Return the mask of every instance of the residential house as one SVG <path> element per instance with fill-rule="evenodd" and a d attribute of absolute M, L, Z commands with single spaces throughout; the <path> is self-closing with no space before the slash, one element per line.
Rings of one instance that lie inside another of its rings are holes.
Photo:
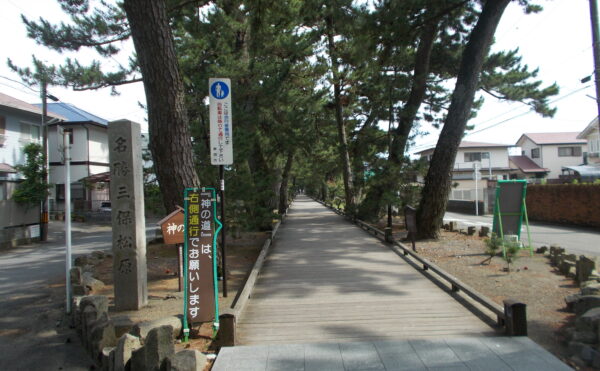
<path fill-rule="evenodd" d="M 521 136 L 515 145 L 522 149 L 522 156 L 527 156 L 537 165 L 539 169 L 548 169 L 547 179 L 559 179 L 565 167 L 581 165 L 584 163 L 584 154 L 587 150 L 587 140 L 578 138 L 579 132 L 558 132 L 556 133 L 526 133 Z"/>
<path fill-rule="evenodd" d="M 509 156 L 509 160 L 511 168 L 512 168 L 511 172 L 510 179 L 525 179 L 529 182 L 535 183 L 542 179 L 546 177 L 550 170 L 546 168 L 542 168 L 530 158 L 527 156 L 521 155 L 519 156 Z"/>
<path fill-rule="evenodd" d="M 493 188 L 496 180 L 501 179 L 509 179 L 512 170 L 509 161 L 509 156 L 508 149 L 512 145 L 504 144 L 462 141 L 458 149 L 453 168 L 452 175 L 453 187 L 449 199 L 457 201 L 473 201 L 476 199 L 484 203 L 484 209 L 488 210 L 493 193 L 487 189 Z M 431 148 L 417 153 L 422 157 L 430 160 L 435 148 Z M 476 166 L 480 175 L 476 185 L 475 176 L 475 170 Z"/>
<path fill-rule="evenodd" d="M 23 149 L 28 143 L 42 143 L 42 111 L 37 107 L 0 92 L 0 245 L 17 243 L 21 240 L 26 240 L 39 234 L 40 211 L 39 206 L 22 207 L 10 199 L 17 185 L 22 179 L 21 175 L 15 170 L 16 165 L 24 164 L 25 160 Z M 48 115 L 50 119 L 64 119 L 61 115 L 49 111 Z"/>
<path fill-rule="evenodd" d="M 64 211 L 64 192 L 65 170 L 63 155 L 63 136 L 59 137 L 57 128 L 59 125 L 66 131 L 70 132 L 70 167 L 72 207 L 77 211 L 97 210 L 103 201 L 109 200 L 109 187 L 103 183 L 90 184 L 85 180 L 93 175 L 109 171 L 108 129 L 108 121 L 68 103 L 48 103 L 48 109 L 65 117 L 64 121 L 48 125 L 48 146 L 50 171 L 49 173 L 50 181 L 54 186 L 51 191 L 50 202 L 50 211 L 54 213 Z"/>
<path fill-rule="evenodd" d="M 590 122 L 584 130 L 577 135 L 577 139 L 585 140 L 587 143 L 587 164 L 593 165 L 596 164 L 600 164 L 600 145 L 599 124 L 597 116 Z"/>

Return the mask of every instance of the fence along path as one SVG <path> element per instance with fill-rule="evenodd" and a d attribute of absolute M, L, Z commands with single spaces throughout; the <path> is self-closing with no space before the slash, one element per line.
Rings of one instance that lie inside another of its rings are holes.
<path fill-rule="evenodd" d="M 284 224 L 280 228 L 276 242 L 266 260 L 251 297 L 238 324 L 237 334 L 241 344 L 258 344 L 366 341 L 370 340 L 478 336 L 496 335 L 494 330 L 379 241 L 318 203 L 304 196 L 299 196 L 295 201 Z"/>

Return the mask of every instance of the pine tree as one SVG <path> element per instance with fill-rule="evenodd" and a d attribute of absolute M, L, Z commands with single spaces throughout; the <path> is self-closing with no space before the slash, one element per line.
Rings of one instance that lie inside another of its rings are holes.
<path fill-rule="evenodd" d="M 507 99 L 526 100 L 541 115 L 552 115 L 555 111 L 548 106 L 548 97 L 559 92 L 555 85 L 539 90 L 540 82 L 528 82 L 529 77 L 535 77 L 536 71 L 529 73 L 526 68 L 516 68 L 518 61 L 513 53 L 504 53 L 496 54 L 486 60 L 496 28 L 510 0 L 488 0 L 484 4 L 475 26 L 470 33 L 468 41 L 462 54 L 460 65 L 450 107 L 429 167 L 417 215 L 419 238 L 437 238 L 447 204 L 451 183 L 451 174 L 456 154 L 472 112 L 476 91 L 487 83 L 498 78 L 494 87 Z M 510 71 L 503 74 L 492 69 L 482 78 L 482 71 L 486 63 L 507 68 Z M 525 6 L 527 11 L 540 11 L 539 7 L 523 0 L 519 2 Z"/>
<path fill-rule="evenodd" d="M 103 1 L 98 8 L 91 9 L 88 1 L 58 0 L 62 8 L 72 18 L 72 23 L 55 25 L 46 20 L 33 21 L 23 17 L 29 36 L 39 44 L 58 51 L 78 51 L 83 48 L 92 48 L 104 59 L 119 53 L 119 43 L 132 37 L 136 50 L 136 58 L 131 58 L 130 66 L 122 66 L 116 71 L 103 71 L 101 62 L 96 60 L 86 67 L 75 60 L 67 58 L 62 66 L 48 66 L 56 72 L 51 83 L 69 86 L 76 90 L 96 89 L 143 81 L 147 100 L 151 151 L 165 207 L 169 211 L 182 204 L 183 188 L 199 185 L 193 161 L 186 109 L 184 105 L 183 88 L 173 43 L 165 1 L 148 2 L 137 0 L 125 0 L 121 5 L 113 5 Z M 28 69 L 21 69 L 26 78 Z"/>

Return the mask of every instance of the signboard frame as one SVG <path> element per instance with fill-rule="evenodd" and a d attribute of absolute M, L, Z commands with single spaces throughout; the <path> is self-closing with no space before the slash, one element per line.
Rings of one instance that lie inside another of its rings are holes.
<path fill-rule="evenodd" d="M 213 224 L 211 225 L 212 233 L 211 259 L 212 261 L 212 276 L 214 300 L 214 310 L 213 329 L 216 333 L 219 327 L 218 283 L 217 278 L 217 239 L 222 227 L 222 223 L 218 220 L 216 212 L 217 207 L 216 190 L 211 187 L 203 187 L 201 188 L 186 188 L 184 191 L 184 275 L 184 304 L 183 323 L 184 341 L 188 340 L 190 330 L 189 327 L 191 323 L 199 323 L 188 321 L 189 309 L 188 305 L 189 299 L 190 280 L 189 265 L 189 255 L 190 227 L 189 225 L 190 193 L 210 193 L 210 198 Z"/>
<path fill-rule="evenodd" d="M 514 232 L 509 234 L 517 236 L 518 241 L 522 243 L 521 238 L 521 231 L 524 219 L 528 237 L 528 246 L 523 248 L 530 249 L 530 255 L 533 256 L 533 248 L 531 244 L 531 240 L 526 205 L 526 198 L 527 180 L 500 180 L 497 182 L 494 209 L 494 214 L 492 228 L 492 232 L 496 234 L 501 240 L 505 239 L 505 231 Z M 521 188 L 520 192 L 515 192 L 514 188 L 518 188 Z M 507 251 L 503 248 L 503 255 Z"/>

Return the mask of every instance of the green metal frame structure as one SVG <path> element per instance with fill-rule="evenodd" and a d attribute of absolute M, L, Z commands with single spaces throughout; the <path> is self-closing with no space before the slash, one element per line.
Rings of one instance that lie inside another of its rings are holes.
<path fill-rule="evenodd" d="M 200 188 L 186 188 L 184 191 L 184 273 L 184 300 L 183 323 L 184 342 L 188 342 L 189 332 L 189 325 L 187 320 L 188 292 L 188 218 L 188 192 L 204 192 L 209 191 L 212 193 L 213 217 L 217 227 L 213 236 L 213 279 L 215 303 L 215 317 L 213 325 L 213 337 L 215 336 L 219 328 L 219 302 L 217 272 L 217 238 L 223 226 L 217 217 L 217 208 L 216 189 L 211 187 L 204 187 Z"/>
<path fill-rule="evenodd" d="M 495 196 L 494 213 L 492 231 L 496 231 L 496 225 L 498 225 L 498 230 L 500 233 L 500 239 L 504 241 L 504 236 L 501 216 L 507 215 L 519 216 L 519 219 L 517 231 L 517 235 L 520 243 L 522 244 L 521 237 L 521 231 L 524 218 L 525 222 L 528 240 L 528 246 L 523 248 L 529 250 L 531 256 L 533 256 L 533 248 L 531 242 L 531 238 L 526 205 L 526 200 L 527 180 L 499 180 L 497 184 Z M 521 200 L 521 210 L 517 213 L 503 213 L 500 209 L 500 194 L 501 184 L 505 184 L 508 183 L 523 183 L 523 188 Z M 503 256 L 506 256 L 506 249 L 503 245 Z"/>

